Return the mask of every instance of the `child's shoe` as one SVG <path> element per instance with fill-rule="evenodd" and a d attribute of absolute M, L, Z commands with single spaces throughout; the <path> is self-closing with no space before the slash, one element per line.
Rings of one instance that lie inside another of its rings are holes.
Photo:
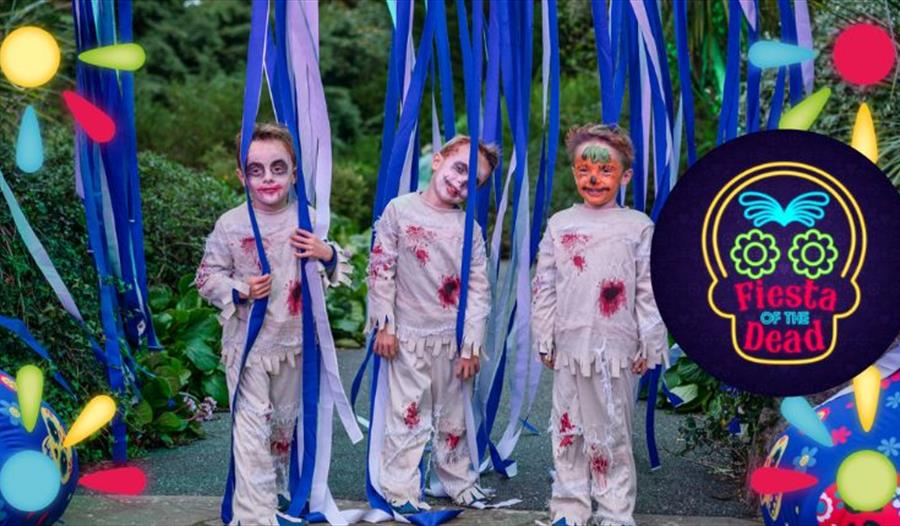
<path fill-rule="evenodd" d="M 478 509 L 483 509 L 490 500 L 491 496 L 488 491 L 482 488 L 477 484 L 475 484 L 464 491 L 453 500 L 454 504 L 460 506 Z"/>
<path fill-rule="evenodd" d="M 275 515 L 278 526 L 306 526 L 310 523 L 308 521 L 302 518 L 290 516 L 278 510 Z"/>
<path fill-rule="evenodd" d="M 407 501 L 401 505 L 399 501 L 391 501 L 390 504 L 394 512 L 403 515 L 409 515 L 429 510 L 430 506 L 423 502 L 415 502 Z"/>

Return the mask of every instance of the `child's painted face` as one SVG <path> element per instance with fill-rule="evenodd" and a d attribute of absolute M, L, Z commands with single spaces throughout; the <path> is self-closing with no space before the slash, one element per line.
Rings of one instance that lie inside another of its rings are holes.
<path fill-rule="evenodd" d="M 432 165 L 433 174 L 431 182 L 431 186 L 439 199 L 448 206 L 456 206 L 467 200 L 468 190 L 470 149 L 469 145 L 462 145 L 446 156 L 436 153 L 433 158 Z M 488 162 L 479 154 L 478 163 L 477 184 L 482 185 L 490 175 L 490 167 Z"/>
<path fill-rule="evenodd" d="M 632 173 L 632 169 L 624 170 L 619 153 L 603 141 L 591 141 L 581 145 L 576 149 L 575 158 L 572 169 L 578 191 L 586 205 L 597 208 L 607 206 L 614 201 L 621 185 L 629 183 Z"/>
<path fill-rule="evenodd" d="M 246 171 L 246 176 L 238 169 L 238 176 L 249 188 L 254 207 L 264 210 L 277 211 L 287 204 L 291 188 L 295 180 L 295 171 L 290 154 L 282 142 L 275 140 L 257 140 L 251 142 L 247 156 Z"/>

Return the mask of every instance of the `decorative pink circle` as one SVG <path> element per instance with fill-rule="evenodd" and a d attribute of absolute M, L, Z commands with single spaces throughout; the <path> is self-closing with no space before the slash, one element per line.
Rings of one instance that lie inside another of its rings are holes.
<path fill-rule="evenodd" d="M 866 85 L 877 83 L 889 74 L 894 65 L 895 59 L 895 48 L 894 43 L 887 32 L 881 27 L 871 24 L 859 23 L 847 27 L 838 36 L 835 42 L 833 54 L 834 64 L 839 75 L 846 81 L 853 84 Z"/>

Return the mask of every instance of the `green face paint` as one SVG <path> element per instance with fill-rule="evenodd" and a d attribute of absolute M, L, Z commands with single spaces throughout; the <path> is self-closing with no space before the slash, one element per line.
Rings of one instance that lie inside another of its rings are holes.
<path fill-rule="evenodd" d="M 589 160 L 595 163 L 602 162 L 610 162 L 610 152 L 606 147 L 594 144 L 592 144 L 585 147 L 581 156 L 583 160 Z"/>

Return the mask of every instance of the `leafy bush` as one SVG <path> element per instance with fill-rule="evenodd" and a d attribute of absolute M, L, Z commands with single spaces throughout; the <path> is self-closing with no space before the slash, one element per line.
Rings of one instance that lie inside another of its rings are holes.
<path fill-rule="evenodd" d="M 242 196 L 214 177 L 206 173 L 192 170 L 152 152 L 142 152 L 138 157 L 142 186 L 142 204 L 145 232 L 145 252 L 150 282 L 175 285 L 181 276 L 194 272 L 202 256 L 204 243 L 219 215 L 241 202 Z"/>
<path fill-rule="evenodd" d="M 779 421 L 775 398 L 750 394 L 726 385 L 705 372 L 689 358 L 681 356 L 665 374 L 666 383 L 670 390 L 685 401 L 674 410 L 688 414 L 679 431 L 684 443 L 684 452 L 702 448 L 710 450 L 712 454 L 708 457 L 707 467 L 722 475 L 743 481 L 751 464 L 764 453 L 766 445 Z M 657 404 L 666 405 L 667 401 L 661 393 Z"/>
<path fill-rule="evenodd" d="M 351 221 L 335 214 L 332 219 L 331 237 L 352 254 L 350 261 L 353 267 L 352 285 L 339 287 L 330 289 L 327 294 L 327 309 L 335 342 L 338 347 L 357 347 L 364 344 L 365 338 L 363 333 L 366 317 L 366 300 L 367 288 L 366 283 L 368 256 L 371 237 L 371 229 L 359 234 Z"/>
<path fill-rule="evenodd" d="M 221 328 L 216 317 L 216 311 L 204 305 L 193 285 L 193 273 L 181 277 L 175 291 L 161 284 L 151 288 L 149 301 L 157 334 L 165 350 L 156 352 L 145 350 L 138 356 L 138 361 L 150 374 L 142 374 L 142 399 L 132 412 L 131 423 L 139 434 L 139 439 L 152 446 L 160 443 L 169 446 L 204 435 L 199 423 L 209 411 L 203 405 L 211 409 L 228 406 L 228 395 L 224 371 L 216 351 L 221 337 Z M 202 397 L 199 407 L 196 401 Z"/>
<path fill-rule="evenodd" d="M 104 370 L 94 358 L 84 334 L 62 309 L 16 232 L 6 205 L 0 207 L 0 299 L 1 315 L 22 319 L 37 339 L 46 347 L 75 392 L 74 399 L 49 379 L 52 369 L 9 333 L 0 331 L 0 367 L 13 375 L 24 364 L 35 363 L 44 369 L 47 378 L 44 397 L 57 411 L 65 423 L 73 422 L 86 401 L 96 394 L 110 392 Z M 97 296 L 97 276 L 87 250 L 84 210 L 74 191 L 72 136 L 70 129 L 51 125 L 44 128 L 45 166 L 36 174 L 18 174 L 12 163 L 14 138 L 3 136 L 0 142 L 0 166 L 14 194 L 72 294 L 86 321 L 88 331 L 97 339 L 101 337 Z M 207 174 L 191 170 L 151 153 L 142 153 L 138 159 L 142 185 L 145 241 L 150 284 L 176 284 L 179 277 L 195 269 L 202 253 L 203 241 L 219 214 L 236 203 L 239 198 L 223 184 Z M 142 447 L 166 441 L 155 436 L 165 429 L 184 440 L 197 435 L 189 424 L 178 432 L 166 416 L 153 427 L 160 413 L 150 413 L 151 422 L 147 424 L 147 406 L 138 404 L 127 416 L 132 446 Z M 100 436 L 79 446 L 79 454 L 88 462 L 106 457 L 111 436 L 104 430 Z M 203 406 L 204 391 L 200 376 L 177 389 L 192 393 L 194 405 Z M 149 369 L 163 367 L 162 361 L 171 357 L 168 350 L 149 362 L 141 353 L 142 363 Z M 186 420 L 191 403 L 179 398 L 176 402 L 176 415 Z M 172 341 L 170 330 L 162 323 L 160 332 L 164 342 Z"/>

